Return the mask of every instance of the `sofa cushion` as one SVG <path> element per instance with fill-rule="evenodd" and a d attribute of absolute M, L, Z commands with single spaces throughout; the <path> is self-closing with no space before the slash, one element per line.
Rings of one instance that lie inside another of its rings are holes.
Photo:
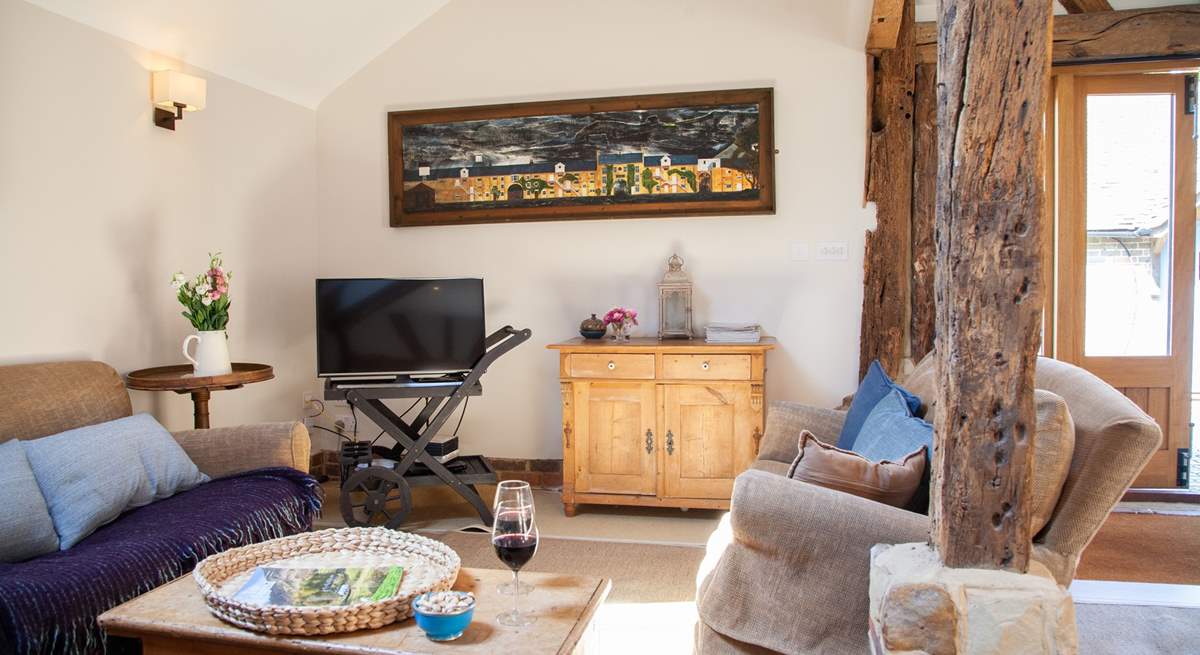
<path fill-rule="evenodd" d="M 1037 419 L 1033 442 L 1032 505 L 1031 533 L 1036 535 L 1046 524 L 1053 513 L 1067 477 L 1074 451 L 1075 437 L 1074 422 L 1063 397 L 1046 390 L 1038 389 L 1034 394 Z"/>
<path fill-rule="evenodd" d="M 104 423 L 74 429 L 22 443 L 47 505 L 63 550 L 70 548 L 102 525 L 114 519 L 123 511 L 163 499 L 207 481 L 168 432 L 149 414 L 138 414 Z"/>
<path fill-rule="evenodd" d="M 865 420 L 858 436 L 850 448 L 843 448 L 860 454 L 872 461 L 899 461 L 924 445 L 928 454 L 933 450 L 933 427 L 928 423 L 911 415 L 910 408 L 904 396 L 897 390 L 893 390 L 881 399 Z"/>
<path fill-rule="evenodd" d="M 11 643 L 16 653 L 56 653 L 101 652 L 103 636 L 94 619 L 98 614 L 190 571 L 202 558 L 235 547 L 308 530 L 321 504 L 321 491 L 315 479 L 292 469 L 276 468 L 252 471 L 214 480 L 168 498 L 130 511 L 97 530 L 73 548 L 16 564 L 0 564 L 0 646 Z"/>
<path fill-rule="evenodd" d="M 847 493 L 896 507 L 907 505 L 921 483 L 926 467 L 927 452 L 924 446 L 895 461 L 871 461 L 860 454 L 824 444 L 807 431 L 802 431 L 799 441 L 799 454 L 787 473 L 790 478 Z"/>
<path fill-rule="evenodd" d="M 44 499 L 20 442 L 13 440 L 0 444 L 0 497 L 5 501 L 0 506 L 0 562 L 16 562 L 58 550 L 59 542 Z"/>
<path fill-rule="evenodd" d="M 902 387 L 919 398 L 922 405 L 912 413 L 916 416 L 924 418 L 932 423 L 932 416 L 929 409 L 936 403 L 936 394 L 935 381 L 936 369 L 935 352 L 930 352 L 906 375 L 898 382 Z"/>
<path fill-rule="evenodd" d="M 893 382 L 876 359 L 870 365 L 866 374 L 852 400 L 836 445 L 843 449 L 850 449 L 857 437 L 867 417 L 879 401 L 892 392 L 898 392 L 912 412 L 916 412 L 921 404 L 921 400 Z"/>
<path fill-rule="evenodd" d="M 752 463 L 750 468 L 782 476 L 788 476 L 791 468 L 792 464 L 769 459 L 757 459 Z M 802 433 L 809 433 L 805 429 Z"/>

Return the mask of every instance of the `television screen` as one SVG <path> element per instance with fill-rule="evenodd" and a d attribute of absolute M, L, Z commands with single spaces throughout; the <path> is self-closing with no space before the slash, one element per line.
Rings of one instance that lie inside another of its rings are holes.
<path fill-rule="evenodd" d="M 471 369 L 484 353 L 485 332 L 483 286 L 482 279 L 317 279 L 316 284 L 318 375 L 322 377 L 368 375 L 459 372 Z"/>

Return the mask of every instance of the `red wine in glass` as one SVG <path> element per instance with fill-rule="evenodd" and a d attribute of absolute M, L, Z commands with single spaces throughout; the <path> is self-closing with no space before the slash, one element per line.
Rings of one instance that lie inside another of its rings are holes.
<path fill-rule="evenodd" d="M 501 562 L 514 571 L 519 571 L 524 565 L 530 561 L 536 552 L 537 546 L 537 537 L 523 534 L 505 534 L 493 539 L 493 545 Z"/>
<path fill-rule="evenodd" d="M 538 532 L 534 522 L 532 504 L 516 501 L 502 501 L 497 504 L 493 528 L 492 541 L 498 557 L 513 573 L 512 589 L 519 589 L 519 572 L 535 555 L 538 543 Z M 513 593 L 513 611 L 500 614 L 497 618 L 501 625 L 516 627 L 528 626 L 534 622 L 534 618 L 519 611 L 519 593 Z"/>

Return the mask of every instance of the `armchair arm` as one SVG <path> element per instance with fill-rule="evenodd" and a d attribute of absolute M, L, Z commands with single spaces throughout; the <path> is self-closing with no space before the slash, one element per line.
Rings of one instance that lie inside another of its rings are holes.
<path fill-rule="evenodd" d="M 774 401 L 769 406 L 766 419 L 765 432 L 761 443 L 758 457 L 790 464 L 798 454 L 798 441 L 801 430 L 808 430 L 821 441 L 830 444 L 836 444 L 846 417 L 846 411 L 808 406 L 796 402 Z"/>
<path fill-rule="evenodd" d="M 307 472 L 309 467 L 310 439 L 304 424 L 297 422 L 280 422 L 207 429 L 187 430 L 173 433 L 174 437 L 201 472 L 215 478 L 257 468 L 274 467 L 288 467 Z"/>
<path fill-rule="evenodd" d="M 701 620 L 709 628 L 735 640 L 785 653 L 868 653 L 867 637 L 870 548 L 875 545 L 926 541 L 930 524 L 926 516 L 761 471 L 750 470 L 736 478 L 730 514 L 709 541 L 706 563 L 716 565 L 700 582 L 696 601 Z"/>

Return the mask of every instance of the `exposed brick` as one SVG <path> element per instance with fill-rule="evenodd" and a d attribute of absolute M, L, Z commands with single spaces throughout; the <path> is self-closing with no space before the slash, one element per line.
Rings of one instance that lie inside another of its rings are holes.
<path fill-rule="evenodd" d="M 535 472 L 509 471 L 498 471 L 499 480 L 522 480 L 527 482 L 533 487 L 540 487 L 542 483 L 542 477 L 541 473 Z"/>
<path fill-rule="evenodd" d="M 542 472 L 561 473 L 563 464 L 562 459 L 536 459 L 532 460 L 528 460 L 529 470 L 534 471 Z"/>
<path fill-rule="evenodd" d="M 529 471 L 529 460 L 519 459 L 512 459 L 487 457 L 494 470 L 501 471 Z"/>
<path fill-rule="evenodd" d="M 563 482 L 563 475 L 560 473 L 553 473 L 547 472 L 542 474 L 541 488 L 546 489 L 561 489 Z"/>

